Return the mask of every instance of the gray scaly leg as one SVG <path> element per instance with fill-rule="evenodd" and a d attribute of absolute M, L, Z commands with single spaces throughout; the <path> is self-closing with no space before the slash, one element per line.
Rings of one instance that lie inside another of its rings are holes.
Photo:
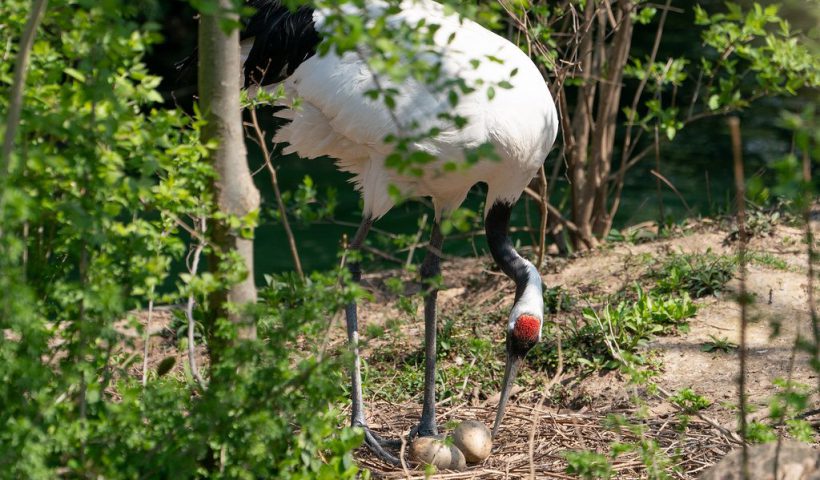
<path fill-rule="evenodd" d="M 423 406 L 422 415 L 416 433 L 420 436 L 428 436 L 437 435 L 435 408 L 436 332 L 437 328 L 436 313 L 436 305 L 438 290 L 436 277 L 440 276 L 440 253 L 443 242 L 443 236 L 437 221 L 433 226 L 428 250 L 421 266 L 420 273 L 424 295 L 425 339 L 425 372 Z"/>
<path fill-rule="evenodd" d="M 399 441 L 383 439 L 368 428 L 365 418 L 361 376 L 361 361 L 358 346 L 358 328 L 357 307 L 356 302 L 352 302 L 345 307 L 347 331 L 349 343 L 354 355 L 353 368 L 351 372 L 352 394 L 352 405 L 351 426 L 364 428 L 365 436 L 365 442 L 374 454 L 385 462 L 395 465 L 400 465 L 399 459 L 385 450 L 384 447 L 400 445 Z M 372 224 L 371 218 L 365 218 L 360 225 L 349 245 L 350 250 L 359 252 Z M 354 282 L 361 282 L 361 269 L 359 259 L 351 262 L 346 262 Z"/>

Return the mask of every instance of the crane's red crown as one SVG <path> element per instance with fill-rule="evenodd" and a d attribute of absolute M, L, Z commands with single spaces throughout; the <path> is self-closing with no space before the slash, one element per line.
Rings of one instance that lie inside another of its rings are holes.
<path fill-rule="evenodd" d="M 541 323 L 539 319 L 533 316 L 524 314 L 518 317 L 515 323 L 512 334 L 519 340 L 529 343 L 537 342 L 539 336 Z"/>

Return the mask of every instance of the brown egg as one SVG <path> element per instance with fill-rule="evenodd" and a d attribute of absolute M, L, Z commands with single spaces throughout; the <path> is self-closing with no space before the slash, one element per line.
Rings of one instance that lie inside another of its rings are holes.
<path fill-rule="evenodd" d="M 468 463 L 478 463 L 483 461 L 489 457 L 492 447 L 492 438 L 490 430 L 480 421 L 468 420 L 459 424 L 453 433 L 454 443 L 463 454 Z"/>
<path fill-rule="evenodd" d="M 439 469 L 460 471 L 466 468 L 466 463 L 465 458 L 461 451 L 454 445 L 445 443 L 443 439 L 436 437 L 418 437 L 410 444 L 410 455 L 413 460 L 421 463 L 433 465 Z"/>

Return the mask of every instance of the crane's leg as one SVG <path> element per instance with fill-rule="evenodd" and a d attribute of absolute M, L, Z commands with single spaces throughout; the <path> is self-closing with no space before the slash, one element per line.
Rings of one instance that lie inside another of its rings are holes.
<path fill-rule="evenodd" d="M 361 362 L 358 347 L 358 329 L 357 306 L 355 302 L 351 302 L 345 309 L 348 340 L 354 355 L 353 368 L 351 372 L 352 394 L 352 405 L 351 426 L 361 427 L 365 433 L 365 442 L 375 455 L 387 462 L 398 466 L 400 462 L 396 457 L 385 450 L 384 446 L 395 446 L 400 445 L 399 441 L 385 440 L 370 430 L 367 425 L 364 413 L 364 406 L 361 376 Z M 349 245 L 350 250 L 359 252 L 372 224 L 372 219 L 364 218 Z M 353 281 L 361 282 L 361 263 L 357 260 L 346 262 Z"/>
<path fill-rule="evenodd" d="M 421 266 L 420 273 L 424 295 L 425 339 L 425 369 L 423 407 L 421 419 L 416 431 L 419 436 L 428 436 L 437 435 L 435 408 L 436 334 L 437 327 L 436 314 L 436 305 L 438 290 L 438 278 L 440 274 L 440 254 L 443 241 L 443 236 L 438 222 L 435 222 L 432 229 L 428 250 Z"/>

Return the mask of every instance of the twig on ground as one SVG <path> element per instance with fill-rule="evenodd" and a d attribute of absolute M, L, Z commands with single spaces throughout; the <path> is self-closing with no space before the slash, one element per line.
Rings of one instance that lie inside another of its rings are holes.
<path fill-rule="evenodd" d="M 399 454 L 399 458 L 401 463 L 402 469 L 406 478 L 410 479 L 410 473 L 407 467 L 405 459 L 405 453 L 407 444 L 407 440 L 405 434 L 400 437 L 401 441 L 401 445 Z"/>
<path fill-rule="evenodd" d="M 725 428 L 716 421 L 700 412 L 696 412 L 693 414 L 717 430 L 725 436 L 727 440 L 740 445 L 744 444 L 744 440 L 735 433 Z M 665 400 L 669 400 L 673 395 L 662 387 L 658 385 L 656 385 L 657 390 Z M 681 407 L 674 403 L 670 404 L 679 411 L 684 411 Z"/>

